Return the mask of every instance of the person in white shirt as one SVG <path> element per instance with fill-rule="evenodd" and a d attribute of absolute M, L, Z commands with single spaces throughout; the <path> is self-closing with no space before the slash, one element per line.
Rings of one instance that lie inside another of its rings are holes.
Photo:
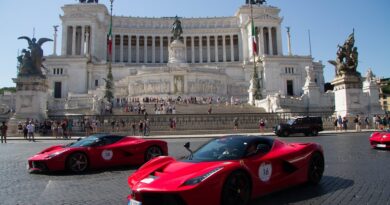
<path fill-rule="evenodd" d="M 34 136 L 35 128 L 34 124 L 30 121 L 26 128 L 27 128 L 28 132 L 28 140 L 31 141 L 35 141 Z"/>

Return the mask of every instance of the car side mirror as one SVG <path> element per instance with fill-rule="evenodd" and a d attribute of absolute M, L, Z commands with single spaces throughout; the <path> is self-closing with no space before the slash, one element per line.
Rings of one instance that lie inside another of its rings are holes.
<path fill-rule="evenodd" d="M 190 142 L 186 142 L 188 143 L 185 143 L 184 147 L 188 150 L 189 148 L 190 150 Z"/>

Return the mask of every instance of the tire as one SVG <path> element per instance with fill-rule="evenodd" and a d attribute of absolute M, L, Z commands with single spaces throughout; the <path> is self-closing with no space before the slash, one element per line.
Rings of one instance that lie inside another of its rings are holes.
<path fill-rule="evenodd" d="M 282 136 L 284 137 L 288 137 L 289 136 L 289 132 L 286 130 L 287 131 L 283 131 Z"/>
<path fill-rule="evenodd" d="M 147 148 L 145 152 L 144 157 L 145 162 L 146 162 L 156 157 L 164 155 L 163 154 L 163 153 L 162 149 L 158 146 L 151 146 Z"/>
<path fill-rule="evenodd" d="M 318 136 L 318 131 L 315 129 L 314 128 L 311 132 L 311 135 L 314 136 Z"/>
<path fill-rule="evenodd" d="M 88 168 L 89 164 L 89 162 L 88 158 L 86 154 L 79 152 L 77 152 L 72 154 L 67 158 L 66 163 L 66 169 L 74 173 L 81 173 L 85 172 Z"/>
<path fill-rule="evenodd" d="M 221 198 L 221 205 L 248 205 L 251 198 L 251 183 L 249 178 L 244 172 L 240 171 L 236 171 L 232 173 L 231 173 L 227 178 L 222 189 Z"/>
<path fill-rule="evenodd" d="M 323 175 L 324 169 L 325 168 L 324 163 L 324 158 L 322 154 L 318 152 L 314 152 L 312 156 L 309 163 L 308 174 L 308 183 L 313 185 L 317 185 L 320 181 Z"/>

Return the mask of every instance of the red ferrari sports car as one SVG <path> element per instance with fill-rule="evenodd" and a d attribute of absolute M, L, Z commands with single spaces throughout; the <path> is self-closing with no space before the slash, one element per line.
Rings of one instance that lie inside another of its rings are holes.
<path fill-rule="evenodd" d="M 122 136 L 107 134 L 93 134 L 88 137 L 66 145 L 58 145 L 50 147 L 29 158 L 28 161 L 28 169 L 31 171 L 53 171 L 68 170 L 75 173 L 83 172 L 90 168 L 92 169 L 96 168 L 123 165 L 139 165 L 157 156 L 169 154 L 166 141 L 156 140 L 146 140 L 134 137 Z"/>
<path fill-rule="evenodd" d="M 376 132 L 372 133 L 369 140 L 370 140 L 370 143 L 373 148 L 380 148 L 384 149 L 386 148 L 390 148 L 390 130 L 386 130 L 388 131 L 380 132 Z"/>
<path fill-rule="evenodd" d="M 276 139 L 253 136 L 226 136 L 221 138 L 214 139 L 203 145 L 196 151 L 192 153 L 188 142 L 185 146 L 192 154 L 180 161 L 168 156 L 161 156 L 149 161 L 141 167 L 128 178 L 130 193 L 128 200 L 129 205 L 205 205 L 247 205 L 251 199 L 282 189 L 306 182 L 313 184 L 319 184 L 324 171 L 324 162 L 323 149 L 319 144 L 311 143 L 286 143 Z"/>

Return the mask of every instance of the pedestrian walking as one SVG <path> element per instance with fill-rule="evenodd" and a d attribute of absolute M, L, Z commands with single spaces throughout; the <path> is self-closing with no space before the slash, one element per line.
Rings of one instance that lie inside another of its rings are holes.
<path fill-rule="evenodd" d="M 264 118 L 263 120 L 262 118 L 259 122 L 259 130 L 261 134 L 264 134 L 265 124 Z"/>
<path fill-rule="evenodd" d="M 34 134 L 35 130 L 35 126 L 30 120 L 29 123 L 27 126 L 28 136 L 28 140 L 31 141 L 35 142 Z"/>
<path fill-rule="evenodd" d="M 357 132 L 361 131 L 361 120 L 359 115 L 355 115 L 357 116 L 354 118 L 355 127 L 355 131 Z"/>
<path fill-rule="evenodd" d="M 347 131 L 348 120 L 347 117 L 343 117 L 342 122 L 342 126 L 345 132 L 346 131 Z"/>
<path fill-rule="evenodd" d="M 235 131 L 239 130 L 238 129 L 238 119 L 236 116 L 233 120 L 234 128 Z"/>
<path fill-rule="evenodd" d="M 369 129 L 369 118 L 370 117 L 366 116 L 365 121 L 366 129 Z"/>
<path fill-rule="evenodd" d="M 24 123 L 23 128 L 23 133 L 24 139 L 26 139 L 27 141 L 28 133 L 27 125 L 29 124 L 25 123 Z"/>
<path fill-rule="evenodd" d="M 343 128 L 343 120 L 341 116 L 339 114 L 338 119 L 338 125 L 340 132 Z"/>
<path fill-rule="evenodd" d="M 133 136 L 137 135 L 136 134 L 136 124 L 134 120 L 131 125 L 132 129 Z"/>
<path fill-rule="evenodd" d="M 6 122 L 2 122 L 2 125 L 0 126 L 1 134 L 1 142 L 2 144 L 4 139 L 4 143 L 7 143 L 7 130 L 8 128 L 6 124 L 4 123 Z"/>
<path fill-rule="evenodd" d="M 338 129 L 338 118 L 335 118 L 334 122 L 333 122 L 335 130 L 336 132 Z"/>

